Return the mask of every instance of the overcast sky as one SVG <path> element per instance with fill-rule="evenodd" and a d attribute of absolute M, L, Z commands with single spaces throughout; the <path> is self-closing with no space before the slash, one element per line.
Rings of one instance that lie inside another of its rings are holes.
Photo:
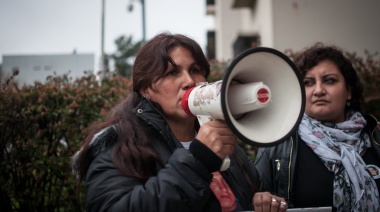
<path fill-rule="evenodd" d="M 79 53 L 94 53 L 97 62 L 100 56 L 101 48 L 101 22 L 102 0 L 0 0 L 0 64 L 3 55 L 48 54 L 70 54 L 75 50 Z M 205 0 L 145 0 L 146 26 L 146 35 L 148 39 L 161 32 L 166 31 L 188 35 L 197 41 L 205 51 L 207 30 L 213 28 L 213 16 L 206 16 Z M 139 0 L 105 0 L 105 42 L 104 46 L 106 53 L 113 53 L 115 49 L 114 40 L 121 35 L 133 36 L 133 41 L 137 42 L 142 39 L 142 21 L 141 4 Z M 133 4 L 134 8 L 132 12 L 128 11 L 128 4 Z"/>

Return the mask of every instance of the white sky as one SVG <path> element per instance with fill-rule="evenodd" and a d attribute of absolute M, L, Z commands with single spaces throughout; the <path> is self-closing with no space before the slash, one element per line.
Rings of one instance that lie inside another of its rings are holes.
<path fill-rule="evenodd" d="M 71 54 L 75 48 L 78 53 L 95 53 L 96 65 L 95 69 L 98 68 L 98 61 L 101 51 L 101 12 L 102 0 L 0 0 L 0 64 L 4 55 L 47 54 Z M 213 28 L 213 17 L 206 15 L 205 0 L 145 0 L 146 28 L 146 38 L 148 39 L 161 32 L 166 31 L 188 35 L 197 41 L 205 51 L 206 45 L 206 34 L 208 30 Z M 134 42 L 140 41 L 142 37 L 142 21 L 141 4 L 139 0 L 105 0 L 105 30 L 104 47 L 106 53 L 113 53 L 115 48 L 114 40 L 121 35 L 132 36 Z M 128 6 L 131 2 L 135 8 L 129 13 Z"/>

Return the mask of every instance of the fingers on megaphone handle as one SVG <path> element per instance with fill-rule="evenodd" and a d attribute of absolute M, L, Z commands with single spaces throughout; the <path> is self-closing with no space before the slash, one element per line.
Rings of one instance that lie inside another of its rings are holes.
<path fill-rule="evenodd" d="M 233 154 L 236 142 L 235 137 L 231 130 L 222 122 L 214 121 L 210 121 L 201 126 L 196 137 L 196 139 L 204 144 L 220 158 L 223 159 L 232 154 Z"/>

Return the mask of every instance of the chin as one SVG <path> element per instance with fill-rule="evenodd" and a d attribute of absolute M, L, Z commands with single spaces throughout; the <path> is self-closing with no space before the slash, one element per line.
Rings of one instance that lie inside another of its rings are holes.
<path fill-rule="evenodd" d="M 337 121 L 332 119 L 332 116 L 328 115 L 324 116 L 310 116 L 319 121 L 333 123 L 340 123 L 338 122 Z"/>
<path fill-rule="evenodd" d="M 331 114 L 328 109 L 327 111 L 326 108 L 317 108 L 319 109 L 310 110 L 306 112 L 305 113 L 309 116 L 319 120 L 323 119 L 327 117 L 330 117 Z"/>
<path fill-rule="evenodd" d="M 194 116 L 191 116 L 185 112 L 184 112 L 182 116 L 181 117 L 187 121 L 191 121 L 196 120 L 198 119 Z"/>

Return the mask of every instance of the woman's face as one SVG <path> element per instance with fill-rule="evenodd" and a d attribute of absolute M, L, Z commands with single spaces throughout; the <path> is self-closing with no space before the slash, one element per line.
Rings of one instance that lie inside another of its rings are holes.
<path fill-rule="evenodd" d="M 306 104 L 305 113 L 311 117 L 321 121 L 326 121 L 334 123 L 337 123 L 345 121 L 345 110 L 346 102 L 351 99 L 351 92 L 347 89 L 345 80 L 338 68 L 334 63 L 328 60 L 319 62 L 318 65 L 308 71 L 304 78 L 304 82 L 306 93 Z"/>
<path fill-rule="evenodd" d="M 181 105 L 181 99 L 184 94 L 189 88 L 193 87 L 199 82 L 206 82 L 206 79 L 204 75 L 205 70 L 201 70 L 194 59 L 191 53 L 188 49 L 179 46 L 170 50 L 169 55 L 175 63 L 175 66 L 169 63 L 166 71 L 163 77 L 153 84 L 153 89 L 149 88 L 146 92 L 142 92 L 150 101 L 158 103 L 161 107 L 164 116 L 167 121 L 174 121 L 174 123 L 182 122 L 185 119 L 189 119 L 189 117 L 183 109 Z"/>
<path fill-rule="evenodd" d="M 222 211 L 233 211 L 236 207 L 236 201 L 235 203 L 236 198 L 230 187 L 224 179 L 219 172 L 214 172 L 212 182 L 210 183 L 210 187 L 219 201 L 221 205 L 222 209 Z"/>

